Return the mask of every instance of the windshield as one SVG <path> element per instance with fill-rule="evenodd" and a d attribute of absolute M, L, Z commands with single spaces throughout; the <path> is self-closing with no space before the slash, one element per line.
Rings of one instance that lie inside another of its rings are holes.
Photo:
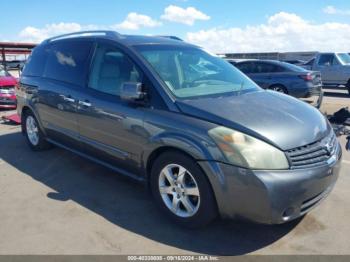
<path fill-rule="evenodd" d="M 343 65 L 350 65 L 350 55 L 346 53 L 338 53 L 337 55 L 340 61 Z"/>
<path fill-rule="evenodd" d="M 213 56 L 201 49 L 197 48 L 166 46 L 143 46 L 138 48 L 140 52 L 162 79 L 172 94 L 178 98 L 195 98 L 205 96 L 214 96 L 232 93 L 237 94 L 260 90 L 255 83 L 227 62 L 220 58 Z"/>

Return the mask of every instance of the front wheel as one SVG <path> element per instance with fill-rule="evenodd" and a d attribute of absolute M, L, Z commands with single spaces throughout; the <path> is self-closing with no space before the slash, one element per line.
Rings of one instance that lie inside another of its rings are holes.
<path fill-rule="evenodd" d="M 178 152 L 170 152 L 161 155 L 155 162 L 152 168 L 151 175 L 151 187 L 152 193 L 157 204 L 172 220 L 181 225 L 193 228 L 203 226 L 209 224 L 217 215 L 217 211 L 216 204 L 212 189 L 206 176 L 196 163 L 190 158 Z"/>

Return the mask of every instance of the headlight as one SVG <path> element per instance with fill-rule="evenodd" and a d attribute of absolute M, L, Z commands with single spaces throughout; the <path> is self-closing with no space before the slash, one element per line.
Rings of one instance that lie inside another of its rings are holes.
<path fill-rule="evenodd" d="M 234 130 L 220 126 L 209 131 L 209 135 L 214 139 L 217 145 L 221 149 L 230 164 L 252 169 L 288 169 L 289 165 L 288 161 L 284 153 L 278 149 L 258 139 Z"/>

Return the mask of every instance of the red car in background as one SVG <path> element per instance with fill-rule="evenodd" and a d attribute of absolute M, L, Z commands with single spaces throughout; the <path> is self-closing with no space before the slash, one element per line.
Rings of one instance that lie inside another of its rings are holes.
<path fill-rule="evenodd" d="M 4 68 L 0 67 L 0 109 L 2 108 L 15 109 L 17 105 L 16 97 L 15 92 L 15 88 L 18 82 L 18 80 L 6 71 Z"/>

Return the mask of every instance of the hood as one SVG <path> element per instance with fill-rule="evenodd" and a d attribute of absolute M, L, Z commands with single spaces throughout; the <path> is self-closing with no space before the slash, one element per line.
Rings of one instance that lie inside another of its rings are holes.
<path fill-rule="evenodd" d="M 18 81 L 17 80 L 17 79 L 11 76 L 3 76 L 5 77 L 0 77 L 0 87 L 3 86 L 12 86 L 16 85 Z"/>
<path fill-rule="evenodd" d="M 296 99 L 292 97 L 275 92 L 269 91 L 258 91 L 235 96 L 230 96 L 215 98 L 203 98 L 178 101 L 176 102 L 181 111 L 186 114 L 237 130 L 268 142 L 283 150 L 287 150 L 312 143 L 325 137 L 330 130 L 330 126 L 325 118 L 318 110 L 302 101 Z"/>

